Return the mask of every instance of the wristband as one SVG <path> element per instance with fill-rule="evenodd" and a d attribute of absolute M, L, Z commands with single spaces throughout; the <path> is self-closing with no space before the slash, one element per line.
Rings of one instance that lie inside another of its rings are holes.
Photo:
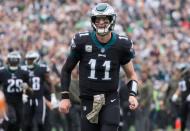
<path fill-rule="evenodd" d="M 64 99 L 69 99 L 69 92 L 67 91 L 63 91 L 65 92 L 61 92 L 61 98 Z"/>
<path fill-rule="evenodd" d="M 130 80 L 127 84 L 128 89 L 129 87 L 129 94 L 132 96 L 137 96 L 138 92 L 138 85 L 137 81 L 133 80 Z"/>

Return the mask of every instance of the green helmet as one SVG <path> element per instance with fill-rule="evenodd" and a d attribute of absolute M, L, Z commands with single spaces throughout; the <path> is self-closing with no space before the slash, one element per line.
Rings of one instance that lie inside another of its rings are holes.
<path fill-rule="evenodd" d="M 19 52 L 17 51 L 13 51 L 9 53 L 7 57 L 7 61 L 8 65 L 11 70 L 15 70 L 18 69 L 19 63 L 20 65 L 21 57 L 21 56 Z"/>
<path fill-rule="evenodd" d="M 34 68 L 34 64 L 35 66 L 36 62 L 37 64 L 40 58 L 40 56 L 38 52 L 34 51 L 31 51 L 27 52 L 27 53 L 25 57 L 26 61 L 27 68 L 28 67 L 30 69 Z"/>
<path fill-rule="evenodd" d="M 91 24 L 94 30 L 95 31 L 99 34 L 102 35 L 106 34 L 114 29 L 115 24 L 116 20 L 116 14 L 112 6 L 111 6 L 107 3 L 99 3 L 92 9 L 91 14 Z M 96 27 L 95 22 L 96 17 L 100 17 L 101 16 L 106 16 L 108 17 L 110 22 L 108 26 L 102 29 L 103 28 L 100 28 Z"/>

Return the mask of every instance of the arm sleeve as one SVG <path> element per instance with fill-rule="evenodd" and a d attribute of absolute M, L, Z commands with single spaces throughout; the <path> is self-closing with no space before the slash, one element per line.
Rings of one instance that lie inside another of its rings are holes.
<path fill-rule="evenodd" d="M 51 78 L 50 77 L 50 68 L 46 65 L 41 65 L 42 70 L 44 71 L 43 75 L 45 76 L 43 77 L 45 81 L 44 81 L 46 85 L 47 86 L 45 86 L 47 90 L 48 90 L 52 93 L 56 92 L 55 91 L 54 87 L 53 87 Z"/>
<path fill-rule="evenodd" d="M 66 61 L 62 69 L 61 74 L 61 88 L 62 92 L 67 91 L 69 91 L 70 82 L 71 80 L 71 73 L 73 69 L 77 64 L 80 59 L 81 55 L 80 57 L 81 53 L 81 48 L 79 43 L 77 43 L 76 38 L 75 38 L 71 40 L 71 48 L 69 56 L 68 56 Z"/>
<path fill-rule="evenodd" d="M 135 57 L 135 52 L 133 48 L 133 44 L 132 40 L 129 40 L 124 43 L 122 44 L 124 45 L 122 49 L 123 50 L 122 53 L 121 62 L 120 60 L 121 64 L 121 65 L 125 65 L 126 64 L 132 59 Z"/>
<path fill-rule="evenodd" d="M 0 69 L 0 86 L 2 84 L 2 80 L 3 74 L 2 69 Z"/>
<path fill-rule="evenodd" d="M 24 73 L 24 82 L 25 82 L 30 86 L 33 84 L 30 82 L 30 78 L 29 73 L 30 72 L 26 71 Z"/>
<path fill-rule="evenodd" d="M 68 57 L 65 64 L 64 65 L 61 72 L 61 87 L 62 91 L 68 91 L 69 89 L 71 77 L 71 73 L 73 69 L 78 62 L 75 58 L 74 60 L 73 57 Z"/>
<path fill-rule="evenodd" d="M 24 82 L 28 84 L 26 85 L 28 85 L 26 90 L 25 91 L 27 92 L 24 92 L 28 95 L 31 95 L 32 91 L 32 82 L 30 78 L 29 73 L 28 71 L 23 72 L 25 73 L 24 78 Z"/>
<path fill-rule="evenodd" d="M 50 90 L 47 89 L 49 88 L 44 88 L 44 94 L 45 98 L 49 101 L 51 101 L 51 94 Z M 45 84 L 45 86 L 46 86 L 46 85 Z"/>

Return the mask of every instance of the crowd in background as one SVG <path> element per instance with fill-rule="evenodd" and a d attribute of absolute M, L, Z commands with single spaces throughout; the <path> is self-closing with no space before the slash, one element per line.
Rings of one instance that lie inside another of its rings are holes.
<path fill-rule="evenodd" d="M 177 87 L 176 65 L 187 63 L 190 62 L 190 1 L 188 0 L 106 0 L 27 0 L 0 0 L 0 58 L 5 65 L 7 53 L 13 50 L 19 50 L 23 56 L 29 50 L 36 50 L 40 53 L 42 61 L 48 64 L 52 69 L 52 79 L 54 79 L 54 86 L 59 87 L 59 73 L 66 57 L 69 52 L 69 42 L 74 33 L 89 30 L 91 29 L 89 14 L 92 5 L 100 1 L 111 2 L 117 13 L 117 19 L 115 29 L 115 31 L 123 35 L 128 35 L 134 42 L 134 46 L 136 53 L 136 57 L 134 61 L 135 67 L 140 79 L 140 96 L 139 94 L 140 105 L 139 110 L 134 114 L 137 119 L 133 124 L 138 124 L 137 129 L 142 124 L 156 128 L 161 128 L 163 129 L 173 124 L 173 116 L 175 120 L 176 112 L 171 110 L 170 99 L 173 92 Z M 168 119 L 167 115 L 172 119 Z M 144 119 L 145 123 L 141 123 Z M 151 125 L 150 122 L 145 122 L 151 120 Z"/>

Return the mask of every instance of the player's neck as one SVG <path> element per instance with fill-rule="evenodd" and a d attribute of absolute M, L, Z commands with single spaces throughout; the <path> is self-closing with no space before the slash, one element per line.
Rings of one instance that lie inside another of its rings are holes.
<path fill-rule="evenodd" d="M 112 36 L 111 32 L 107 34 L 108 35 L 103 36 L 96 34 L 96 36 L 99 42 L 103 43 L 107 43 L 111 38 Z"/>

